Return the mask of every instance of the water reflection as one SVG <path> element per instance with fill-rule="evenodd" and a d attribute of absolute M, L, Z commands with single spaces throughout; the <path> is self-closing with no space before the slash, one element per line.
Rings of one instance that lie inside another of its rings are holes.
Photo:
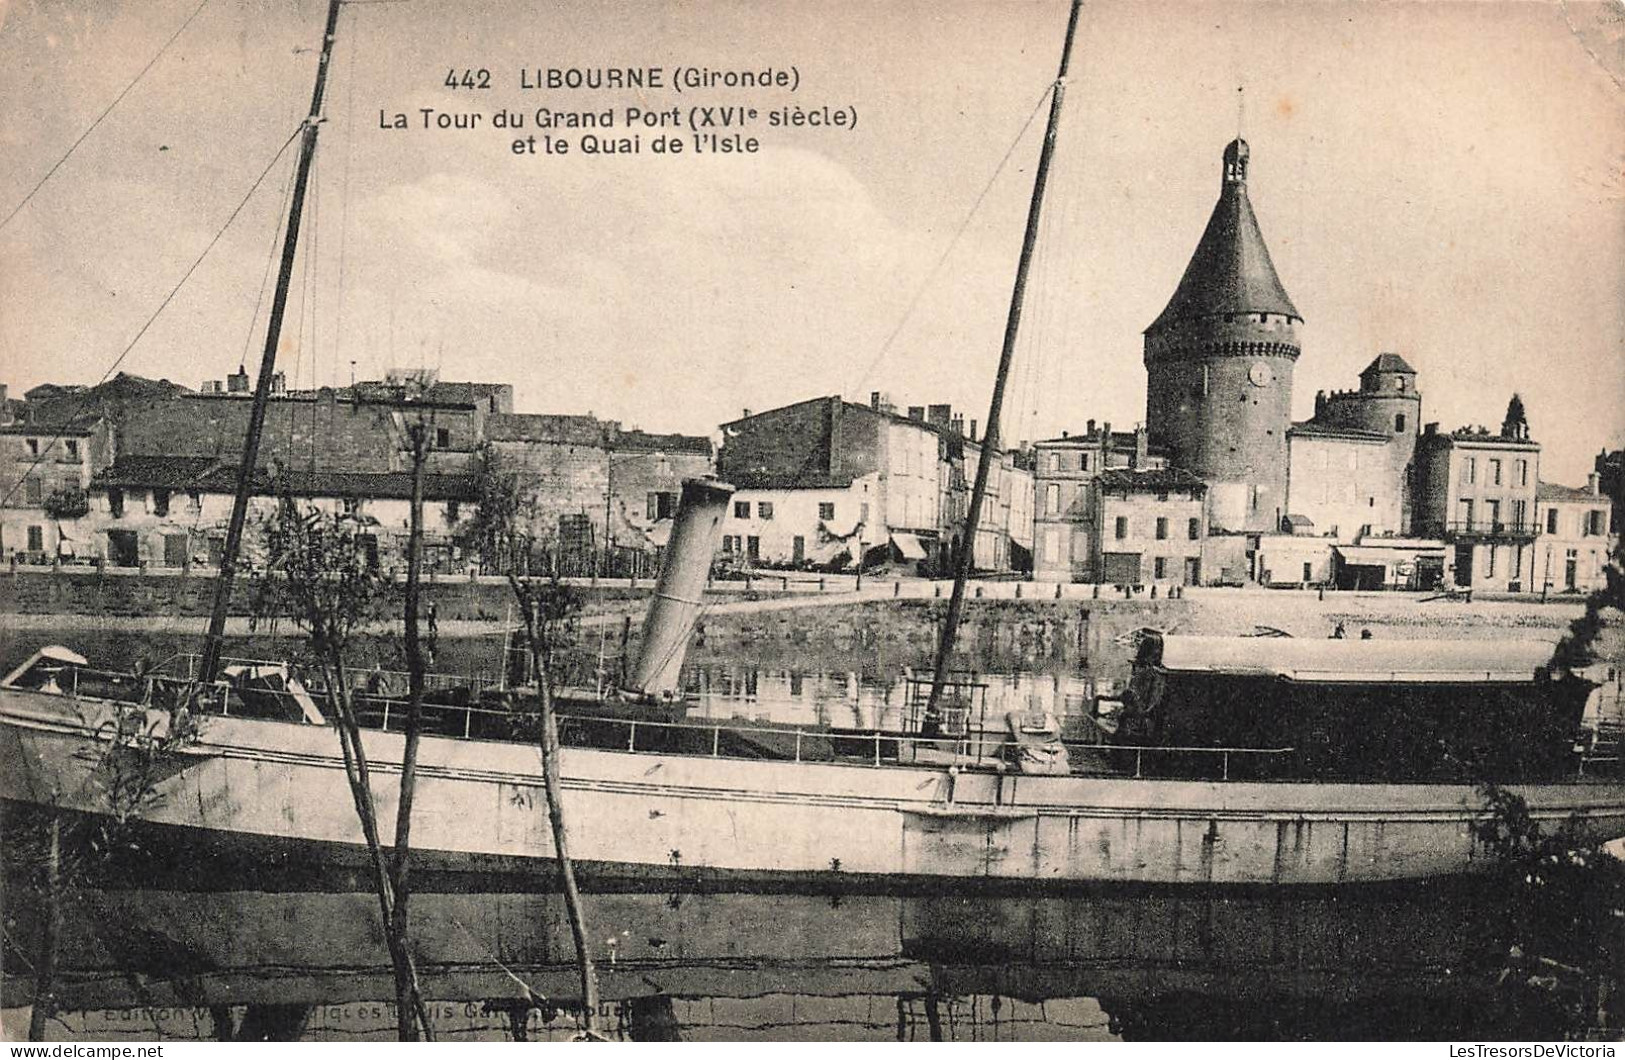
<path fill-rule="evenodd" d="M 930 667 L 930 650 L 895 646 L 859 651 L 834 645 L 751 644 L 747 646 L 702 643 L 696 647 L 683 671 L 683 687 L 696 717 L 720 720 L 737 719 L 845 727 L 897 727 L 906 719 L 905 675 L 910 667 Z M 1085 665 L 1013 655 L 991 655 L 981 660 L 988 719 L 1037 701 L 1059 717 L 1086 713 L 1097 682 Z M 11 669 L 46 644 L 62 642 L 109 669 L 129 668 L 139 659 L 151 664 L 196 649 L 196 639 L 173 634 L 133 634 L 83 629 L 25 630 L 0 640 L 0 669 Z M 436 667 L 445 673 L 496 677 L 502 639 L 494 637 L 440 638 Z M 298 658 L 305 647 L 298 638 L 265 636 L 231 638 L 226 653 L 265 659 Z M 399 665 L 392 643 L 362 639 L 356 643 L 353 660 L 358 668 Z M 590 688 L 601 674 L 612 678 L 614 668 L 586 645 L 575 661 L 573 682 Z M 1112 679 L 1101 679 L 1102 691 L 1110 691 Z"/>
<path fill-rule="evenodd" d="M 1548 1036 L 1558 1031 L 1525 1006 L 1510 1005 L 1497 981 L 1501 955 L 1491 937 L 1498 909 L 1488 886 L 1459 883 L 1314 894 L 1091 893 L 1052 897 L 973 899 L 945 896 L 758 894 L 595 894 L 587 897 L 608 1025 L 622 1039 L 1011 1040 L 1398 1038 Z M 63 1039 L 239 1038 L 391 1039 L 393 987 L 372 896 L 353 892 L 292 893 L 164 891 L 81 888 L 66 893 L 56 989 L 60 1010 L 48 1036 Z M 458 894 L 415 895 L 414 929 L 422 980 L 441 1038 L 470 1040 L 558 1040 L 576 1031 L 573 946 L 562 903 L 554 894 Z M 12 887 L 7 906 L 5 1008 L 28 1004 L 38 920 L 35 896 Z"/>
<path fill-rule="evenodd" d="M 800 669 L 776 669 L 738 662 L 696 661 L 684 668 L 684 692 L 692 701 L 691 715 L 718 720 L 740 719 L 841 727 L 897 729 L 908 725 L 908 703 L 905 668 L 886 674 L 816 668 L 816 660 L 807 660 Z M 988 720 L 1002 718 L 1005 712 L 1039 703 L 1060 718 L 1089 713 L 1096 685 L 1088 675 L 1053 673 L 980 673 L 975 678 L 985 686 L 985 709 Z"/>

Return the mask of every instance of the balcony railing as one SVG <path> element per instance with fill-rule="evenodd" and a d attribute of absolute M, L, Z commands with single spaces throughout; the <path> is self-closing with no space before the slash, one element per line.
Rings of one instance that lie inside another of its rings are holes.
<path fill-rule="evenodd" d="M 1531 539 L 1543 532 L 1543 526 L 1536 521 L 1495 521 L 1488 519 L 1475 519 L 1445 523 L 1445 531 L 1456 538 L 1509 539 Z"/>

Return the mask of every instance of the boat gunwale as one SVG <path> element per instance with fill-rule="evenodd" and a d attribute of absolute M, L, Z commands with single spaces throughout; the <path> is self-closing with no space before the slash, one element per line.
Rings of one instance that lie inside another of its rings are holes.
<path fill-rule="evenodd" d="M 936 777 L 1018 782 L 1025 787 L 1067 783 L 1187 785 L 1197 788 L 1298 788 L 1403 791 L 1410 790 L 1480 792 L 1479 782 L 1459 780 L 1397 782 L 1366 779 L 1251 778 L 1242 779 L 1078 773 L 1031 775 L 966 762 L 937 764 L 886 760 L 877 766 L 874 762 L 775 759 L 749 756 L 565 745 L 565 756 L 632 756 L 640 760 L 671 759 L 687 762 L 733 762 L 774 766 L 821 767 L 892 773 L 909 772 Z M 203 741 L 208 726 L 202 726 L 198 742 L 174 747 L 175 753 L 198 758 L 236 758 L 335 768 L 343 765 L 339 754 L 312 754 L 242 743 Z M 81 708 L 79 720 L 17 713 L 0 700 L 0 726 L 17 726 L 108 742 L 107 724 L 90 725 Z M 733 788 L 740 797 L 793 795 L 821 803 L 870 806 L 878 802 L 894 803 L 902 812 L 915 805 L 962 806 L 968 811 L 993 805 L 980 800 L 926 799 L 904 802 L 860 796 L 841 797 L 807 792 L 756 792 Z M 1503 786 L 1515 792 L 1525 789 L 1625 792 L 1625 777 L 1579 773 L 1554 780 L 1511 782 Z M 541 775 L 420 762 L 419 773 L 454 780 L 540 785 Z M 1327 809 L 1279 811 L 1248 811 L 1233 807 L 1211 807 L 1225 815 L 1256 816 L 1305 821 L 1392 812 L 1385 809 Z M 565 776 L 565 786 L 638 789 L 656 787 L 667 793 L 713 794 L 721 789 L 700 785 L 647 785 Z M 537 750 L 532 742 L 427 734 L 423 737 L 431 744 Z M 1122 817 L 1127 808 L 1092 806 L 1078 803 L 1024 803 L 1046 815 L 1074 816 L 1091 809 Z M 328 727 L 252 716 L 207 714 L 199 720 L 217 719 L 314 731 Z M 107 710 L 124 701 L 43 693 L 28 689 L 6 688 L 0 691 L 46 696 L 56 703 L 89 703 Z M 1180 806 L 1136 811 L 1136 816 L 1192 816 L 1193 808 Z M 398 774 L 401 763 L 377 758 L 369 764 L 375 774 Z M 404 734 L 368 727 L 366 735 L 404 740 Z M 1614 804 L 1609 802 L 1565 812 L 1610 811 Z M 730 726 L 715 724 L 693 728 L 727 732 Z M 162 708 L 145 707 L 146 714 L 168 715 Z M 1459 818 L 1460 808 L 1441 812 Z M 779 735 L 790 730 L 758 730 Z M 624 720 L 587 718 L 591 722 Z M 1556 814 L 1543 808 L 1538 815 Z"/>

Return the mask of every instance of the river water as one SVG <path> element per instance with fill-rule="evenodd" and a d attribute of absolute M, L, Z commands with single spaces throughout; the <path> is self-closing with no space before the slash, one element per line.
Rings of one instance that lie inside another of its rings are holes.
<path fill-rule="evenodd" d="M 1212 1040 L 1553 1038 L 1575 1032 L 1589 996 L 1569 983 L 1532 987 L 1517 975 L 1503 979 L 1505 906 L 1496 887 L 1458 884 L 1338 894 L 1220 894 L 1095 892 L 1057 897 L 968 899 L 949 895 L 597 894 L 586 897 L 607 1030 L 616 1038 L 697 1040 Z M 363 893 L 80 889 L 64 894 L 53 1040 L 208 1039 L 224 1036 L 380 1041 L 393 1037 L 393 986 L 372 896 Z M 428 894 L 413 896 L 414 932 L 423 987 L 440 1038 L 457 1040 L 562 1039 L 578 1029 L 579 997 L 569 924 L 555 894 Z M 6 1020 L 23 1020 L 33 987 L 27 943 L 39 918 L 35 895 L 13 888 L 7 905 Z"/>
<path fill-rule="evenodd" d="M 1619 933 L 1591 948 L 1572 937 L 1583 916 L 1559 917 L 1532 934 L 1529 894 L 1514 877 L 1362 889 L 1213 891 L 1097 889 L 1039 896 L 969 897 L 946 893 L 601 893 L 586 898 L 603 999 L 601 1023 L 613 1038 L 707 1040 L 1074 1040 L 1545 1039 L 1620 1031 L 1597 1029 L 1598 984 L 1625 977 Z M 63 1040 L 218 1039 L 388 1040 L 394 1036 L 393 987 L 374 900 L 357 877 L 296 881 L 195 876 L 184 863 L 138 881 L 86 861 L 62 895 L 54 1015 L 45 1037 Z M 445 1040 L 564 1040 L 579 1029 L 579 996 L 569 922 L 549 880 L 537 880 L 538 893 L 421 892 L 413 897 L 414 939 L 432 1019 Z M 746 664 L 723 649 L 699 651 L 684 677 L 700 715 L 844 724 L 897 724 L 906 708 L 903 672 L 928 661 L 907 649 L 857 652 L 802 646 Z M 8 1038 L 26 1031 L 44 915 L 35 889 L 39 853 L 7 830 L 5 942 L 0 1014 Z M 1093 679 L 1086 668 L 1030 660 L 988 659 L 990 713 L 1034 699 L 1065 709 L 1087 701 Z M 75 631 L 66 642 L 105 666 L 192 649 L 189 640 Z M 495 673 L 499 649 L 489 639 L 441 643 L 441 667 Z M 6 667 L 63 632 L 11 635 L 0 649 Z M 297 647 L 285 638 L 262 638 L 227 649 L 271 658 Z M 611 668 L 589 646 L 577 661 L 581 672 Z"/>

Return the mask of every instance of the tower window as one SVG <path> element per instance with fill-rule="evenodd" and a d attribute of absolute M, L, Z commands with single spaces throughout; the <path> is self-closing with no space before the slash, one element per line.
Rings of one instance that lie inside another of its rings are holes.
<path fill-rule="evenodd" d="M 1403 433 L 1406 428 L 1406 418 L 1404 413 L 1399 413 L 1395 415 L 1394 427 L 1395 433 Z"/>
<path fill-rule="evenodd" d="M 1403 393 L 1406 389 L 1406 379 L 1402 376 L 1398 376 L 1395 381 L 1397 390 Z"/>

